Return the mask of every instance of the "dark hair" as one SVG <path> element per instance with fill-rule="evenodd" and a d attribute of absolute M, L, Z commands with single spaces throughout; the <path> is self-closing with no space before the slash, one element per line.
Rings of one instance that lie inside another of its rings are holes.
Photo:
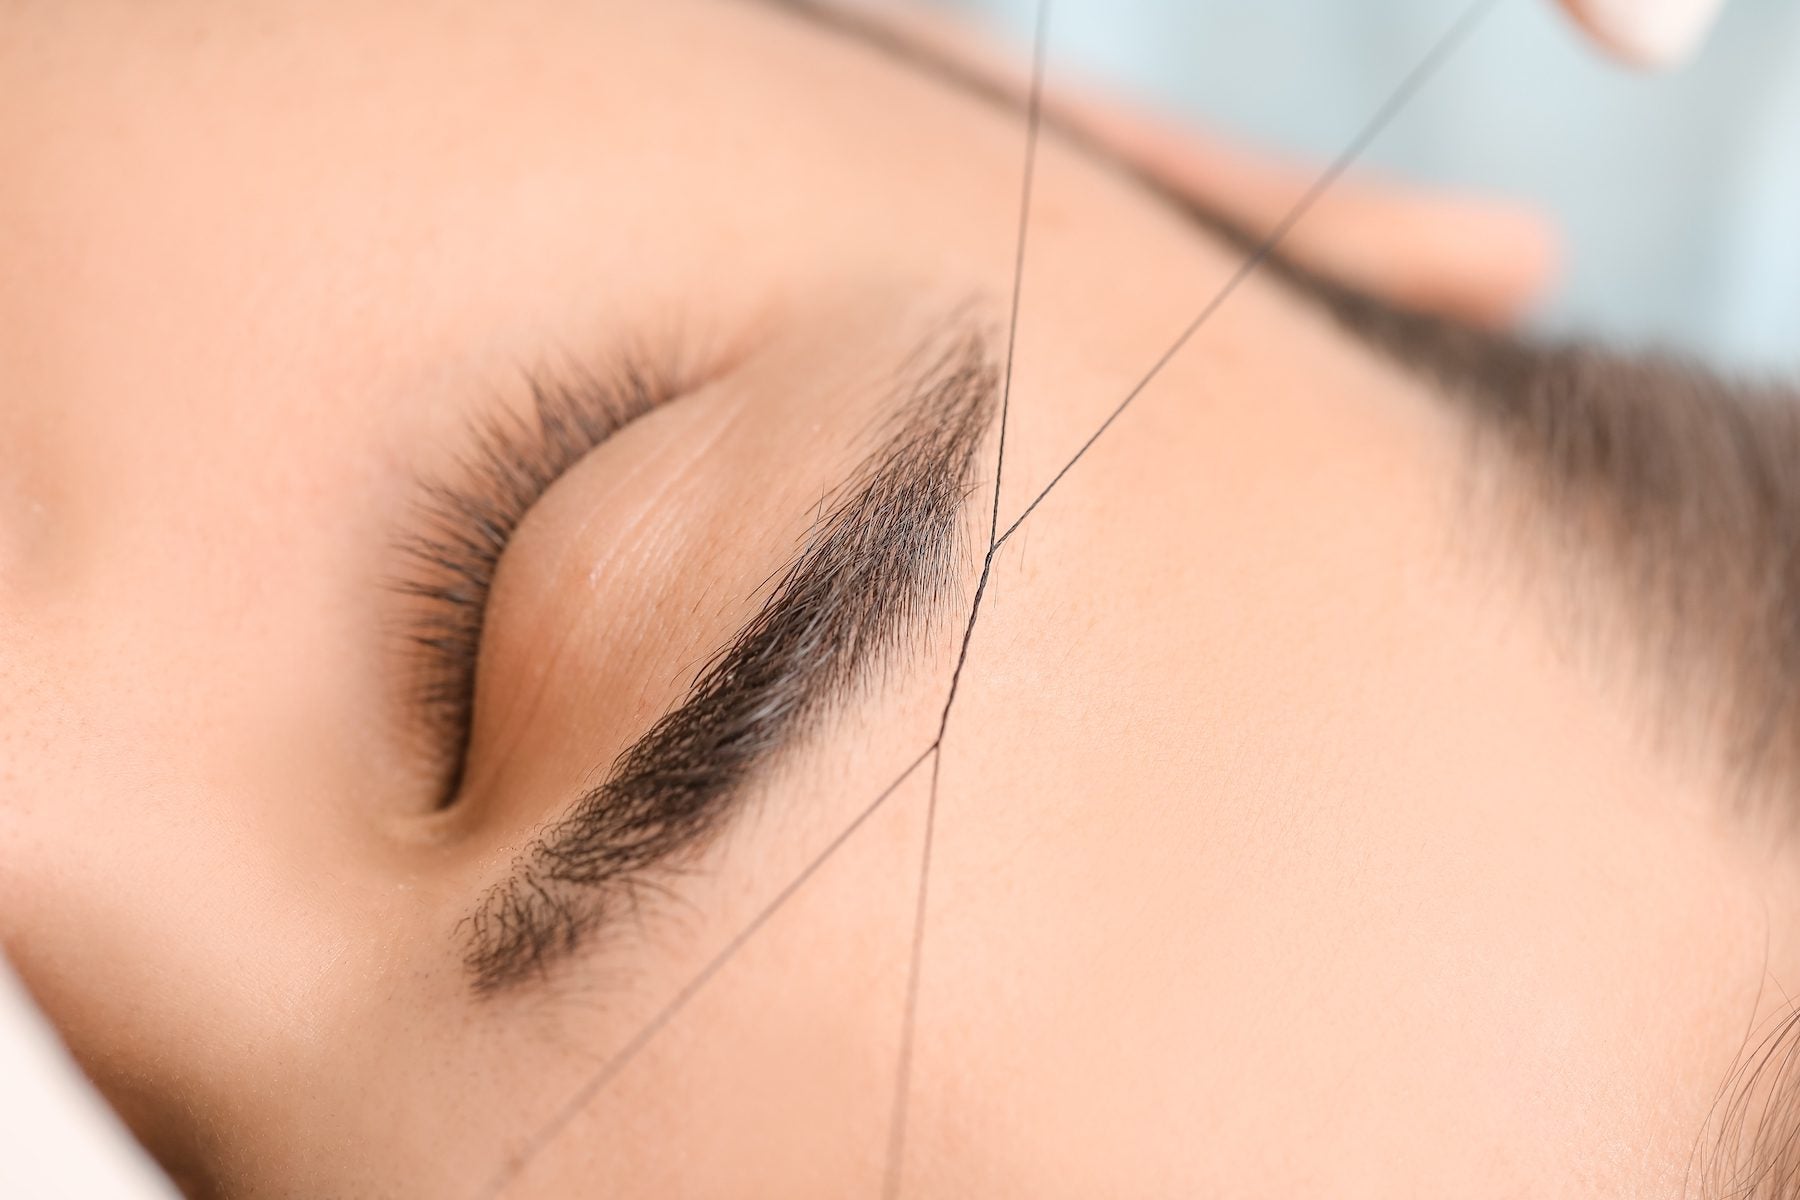
<path fill-rule="evenodd" d="M 1552 556 L 1553 578 L 1600 585 L 1558 589 L 1572 636 L 1607 663 L 1624 654 L 1636 677 L 1654 681 L 1647 712 L 1661 744 L 1697 750 L 1730 803 L 1781 837 L 1798 815 L 1792 797 L 1800 762 L 1800 388 L 1731 380 L 1684 358 L 1663 353 L 1623 353 L 1579 342 L 1537 344 L 1388 305 L 1276 260 L 1273 270 L 1355 335 L 1405 369 L 1427 379 L 1474 434 L 1476 469 L 1495 463 L 1524 486 L 1498 489 L 1532 519 L 1515 523 L 1521 536 Z M 1762 1037 L 1749 1036 L 1696 1137 L 1687 1183 L 1703 1197 L 1766 1200 L 1800 1197 L 1800 1009 L 1791 1005 Z"/>

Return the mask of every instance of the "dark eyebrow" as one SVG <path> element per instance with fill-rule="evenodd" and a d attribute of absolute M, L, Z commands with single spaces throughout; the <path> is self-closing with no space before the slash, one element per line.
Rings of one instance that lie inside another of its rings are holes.
<path fill-rule="evenodd" d="M 928 638 L 960 592 L 969 563 L 965 503 L 974 487 L 977 456 L 996 409 L 999 374 L 984 333 L 960 319 L 915 351 L 899 371 L 874 452 L 844 481 L 759 610 L 703 668 L 684 700 L 616 758 L 605 780 L 535 836 L 505 879 L 489 890 L 465 921 L 465 965 L 477 993 L 492 993 L 546 972 L 621 904 L 631 905 L 648 869 L 669 864 L 702 848 L 753 774 L 811 730 L 875 671 Z"/>

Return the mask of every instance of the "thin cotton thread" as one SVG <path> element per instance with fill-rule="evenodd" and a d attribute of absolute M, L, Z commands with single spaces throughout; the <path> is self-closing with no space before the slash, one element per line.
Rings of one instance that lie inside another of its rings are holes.
<path fill-rule="evenodd" d="M 1236 271 L 1091 435 L 997 540 L 1003 546 L 1062 480 L 1236 290 L 1262 264 L 1325 193 L 1332 187 L 1461 45 L 1500 0 L 1475 0 L 1399 85 L 1342 153 L 1325 169 L 1264 240 L 1242 261 Z"/>
<path fill-rule="evenodd" d="M 585 1084 L 514 1153 L 477 1196 L 489 1198 L 502 1194 L 591 1100 L 613 1080 L 689 1004 L 722 969 L 833 856 L 862 827 L 935 751 L 935 744 L 912 760 L 897 777 L 822 849 L 674 995 L 625 1045 L 595 1071 Z"/>
<path fill-rule="evenodd" d="M 1008 333 L 1000 408 L 989 537 L 968 618 L 931 750 L 932 765 L 915 902 L 912 940 L 901 1027 L 882 1192 L 886 1200 L 897 1200 L 902 1186 L 915 1030 L 926 925 L 942 758 L 942 746 L 999 544 L 997 537 L 1010 403 L 1041 114 L 1051 0 L 1040 0 L 1037 7 Z"/>
<path fill-rule="evenodd" d="M 501 1194 L 599 1092 L 626 1067 L 914 773 L 925 760 L 939 754 L 992 559 L 1092 447 L 1248 276 L 1264 263 L 1294 227 L 1464 43 L 1500 0 L 1474 0 L 1329 166 L 1178 337 L 1003 533 L 992 537 L 936 738 L 748 923 L 566 1103 L 508 1161 L 479 1196 L 487 1199 Z M 1005 388 L 1010 389 L 1012 346 L 1010 337 Z M 930 804 L 935 807 L 935 762 Z M 999 495 L 999 465 L 997 461 L 995 503 Z M 997 510 L 990 527 L 997 529 Z"/>

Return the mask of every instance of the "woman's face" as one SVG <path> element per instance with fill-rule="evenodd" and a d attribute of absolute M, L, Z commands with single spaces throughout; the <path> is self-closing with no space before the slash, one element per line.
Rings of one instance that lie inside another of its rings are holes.
<path fill-rule="evenodd" d="M 995 553 L 949 716 L 944 709 L 994 517 L 1007 530 L 1237 267 L 1236 255 L 1055 134 L 1041 142 L 1010 391 L 1005 372 L 1024 122 L 846 36 L 756 2 L 139 5 L 96 2 L 10 9 L 0 62 L 0 940 L 43 1005 L 133 1128 L 195 1191 L 306 1196 L 547 1195 L 844 1197 L 880 1189 L 902 1096 L 904 1196 L 1647 1194 L 1673 1190 L 1766 983 L 1793 978 L 1792 886 L 1688 773 L 1647 752 L 1629 687 L 1567 653 L 1469 477 L 1460 426 L 1418 386 L 1260 276 L 1241 287 Z M 538 428 L 538 409 L 573 421 L 560 442 Z"/>

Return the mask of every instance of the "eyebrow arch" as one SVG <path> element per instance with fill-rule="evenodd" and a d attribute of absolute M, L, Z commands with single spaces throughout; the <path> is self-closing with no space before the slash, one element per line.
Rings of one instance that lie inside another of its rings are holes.
<path fill-rule="evenodd" d="M 465 967 L 475 992 L 488 996 L 547 973 L 617 908 L 632 906 L 645 872 L 700 849 L 717 828 L 750 777 L 807 733 L 873 675 L 928 639 L 961 590 L 968 554 L 966 502 L 975 487 L 977 456 L 997 408 L 999 374 L 986 333 L 963 316 L 945 325 L 911 353 L 897 372 L 876 448 L 841 485 L 760 608 L 701 670 L 684 700 L 617 757 L 604 780 L 536 834 L 503 880 L 489 889 L 462 923 Z"/>

